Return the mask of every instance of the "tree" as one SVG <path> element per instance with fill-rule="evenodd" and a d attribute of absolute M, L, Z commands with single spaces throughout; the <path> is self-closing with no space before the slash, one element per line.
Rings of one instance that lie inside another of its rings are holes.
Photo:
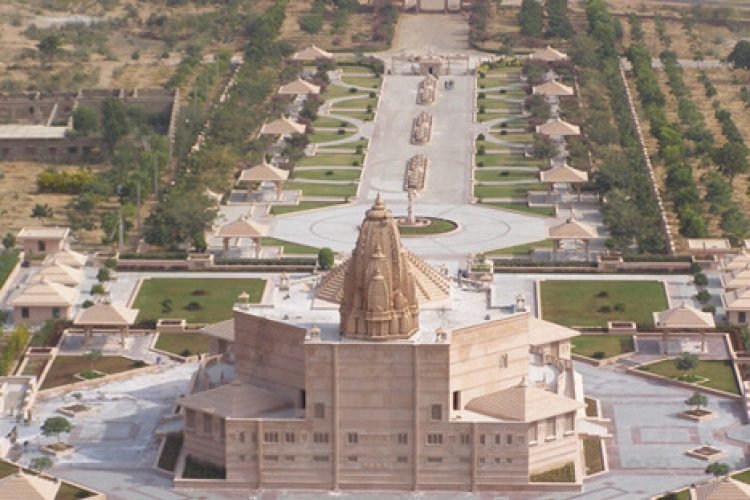
<path fill-rule="evenodd" d="M 705 470 L 705 473 L 712 474 L 716 477 L 726 476 L 729 473 L 730 469 L 729 465 L 719 462 L 715 462 L 708 465 Z"/>
<path fill-rule="evenodd" d="M 322 29 L 323 23 L 323 17 L 319 14 L 309 14 L 299 18 L 298 23 L 301 30 L 310 35 L 317 34 Z"/>
<path fill-rule="evenodd" d="M 544 17 L 544 10 L 541 4 L 535 0 L 523 0 L 522 2 L 521 9 L 518 15 L 518 21 L 520 25 L 520 30 L 523 35 L 533 37 L 537 37 L 541 35 L 543 29 Z"/>
<path fill-rule="evenodd" d="M 61 38 L 56 34 L 49 34 L 40 39 L 37 45 L 41 61 L 45 64 L 53 59 L 57 54 L 62 44 Z"/>
<path fill-rule="evenodd" d="M 592 37 L 585 33 L 580 33 L 572 40 L 570 52 L 571 60 L 577 65 L 590 68 L 595 67 L 601 61 L 597 53 L 598 44 Z"/>
<path fill-rule="evenodd" d="M 683 352 L 679 357 L 675 359 L 675 365 L 677 369 L 681 371 L 690 373 L 697 368 L 699 361 L 698 356 L 694 354 L 686 352 Z"/>
<path fill-rule="evenodd" d="M 16 244 L 16 238 L 14 234 L 10 232 L 7 232 L 4 236 L 2 240 L 2 244 L 6 251 L 8 251 L 14 248 Z"/>
<path fill-rule="evenodd" d="M 334 252 L 329 247 L 324 247 L 319 250 L 318 255 L 318 263 L 321 268 L 325 270 L 329 269 L 333 266 L 335 259 Z"/>
<path fill-rule="evenodd" d="M 689 406 L 694 406 L 696 411 L 700 410 L 701 407 L 706 407 L 708 402 L 707 397 L 698 392 L 694 392 L 692 396 L 683 402 Z"/>
<path fill-rule="evenodd" d="M 99 117 L 96 110 L 86 105 L 79 105 L 73 113 L 73 122 L 74 130 L 82 135 L 88 135 L 98 130 L 99 126 Z"/>
<path fill-rule="evenodd" d="M 91 350 L 87 352 L 82 356 L 89 361 L 90 365 L 90 370 L 93 372 L 96 361 L 102 357 L 102 351 L 94 349 L 96 350 Z"/>
<path fill-rule="evenodd" d="M 541 95 L 534 95 L 527 98 L 525 103 L 526 110 L 535 118 L 541 121 L 546 121 L 550 116 L 551 112 L 550 107 L 545 97 Z"/>
<path fill-rule="evenodd" d="M 102 116 L 103 136 L 105 141 L 109 146 L 112 151 L 120 138 L 128 134 L 129 126 L 127 116 L 127 111 L 125 106 L 118 98 L 110 97 L 103 101 L 102 106 Z"/>
<path fill-rule="evenodd" d="M 739 40 L 733 49 L 727 57 L 727 62 L 731 63 L 735 68 L 750 69 L 750 41 L 746 40 Z"/>
<path fill-rule="evenodd" d="M 32 210 L 31 217 L 36 218 L 51 218 L 53 215 L 53 209 L 49 205 L 45 203 L 46 204 L 35 204 Z"/>
<path fill-rule="evenodd" d="M 721 147 L 712 149 L 711 154 L 712 160 L 717 164 L 719 169 L 722 173 L 730 178 L 730 184 L 735 176 L 747 172 L 750 168 L 750 163 L 748 163 L 748 149 L 743 143 L 731 141 L 726 143 Z"/>
<path fill-rule="evenodd" d="M 40 471 L 40 472 L 48 469 L 52 467 L 53 463 L 52 459 L 47 456 L 38 456 L 31 459 L 30 463 L 30 467 L 35 470 Z"/>
<path fill-rule="evenodd" d="M 97 276 L 97 280 L 100 282 L 110 281 L 111 277 L 110 271 L 107 267 L 103 267 L 98 270 Z"/>
<path fill-rule="evenodd" d="M 66 418 L 58 416 L 47 418 L 41 428 L 43 435 L 48 436 L 55 435 L 60 443 L 60 434 L 65 433 L 69 433 L 72 429 L 72 425 Z"/>
<path fill-rule="evenodd" d="M 575 33 L 568 17 L 568 0 L 547 0 L 546 7 L 549 21 L 548 26 L 548 34 L 552 36 L 564 38 L 571 38 Z"/>

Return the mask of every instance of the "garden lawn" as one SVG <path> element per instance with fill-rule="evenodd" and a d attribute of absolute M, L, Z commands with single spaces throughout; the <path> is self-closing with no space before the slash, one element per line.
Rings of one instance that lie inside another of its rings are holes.
<path fill-rule="evenodd" d="M 544 184 L 536 182 L 508 185 L 487 185 L 475 184 L 474 189 L 474 196 L 478 198 L 526 198 L 529 191 L 543 191 L 547 188 Z"/>
<path fill-rule="evenodd" d="M 322 98 L 325 100 L 341 97 L 348 96 L 363 95 L 367 95 L 367 92 L 361 90 L 357 90 L 357 92 L 353 93 L 349 90 L 352 87 L 342 87 L 338 85 L 331 84 L 327 86 L 326 91 L 321 94 Z"/>
<path fill-rule="evenodd" d="M 0 288 L 2 287 L 10 274 L 15 267 L 18 262 L 18 253 L 14 251 L 6 251 L 0 255 Z"/>
<path fill-rule="evenodd" d="M 519 167 L 533 167 L 538 168 L 544 163 L 540 160 L 529 160 L 515 154 L 490 154 L 488 155 L 477 155 L 475 158 L 475 163 L 478 168 L 496 166 Z M 485 146 L 486 149 L 495 149 L 492 144 L 490 144 Z"/>
<path fill-rule="evenodd" d="M 553 240 L 539 240 L 539 241 L 518 245 L 498 249 L 487 252 L 487 255 L 505 255 L 526 256 L 530 254 L 532 250 L 537 248 L 542 249 L 551 249 L 553 246 Z"/>
<path fill-rule="evenodd" d="M 313 128 L 344 128 L 353 126 L 353 124 L 344 120 L 322 116 L 319 115 L 312 123 Z"/>
<path fill-rule="evenodd" d="M 496 112 L 500 111 L 505 112 L 512 112 L 516 113 L 520 112 L 520 104 L 518 103 L 497 99 L 479 99 L 477 104 L 478 108 L 483 106 L 489 112 Z"/>
<path fill-rule="evenodd" d="M 530 482 L 575 482 L 575 465 L 571 462 L 561 467 L 540 473 L 535 474 L 530 476 Z"/>
<path fill-rule="evenodd" d="M 329 170 L 324 168 L 322 169 L 299 169 L 294 171 L 293 178 L 298 179 L 326 180 L 337 181 L 355 181 L 359 180 L 361 173 L 360 169 L 345 169 Z"/>
<path fill-rule="evenodd" d="M 87 498 L 93 496 L 94 493 L 84 489 L 75 486 L 69 483 L 62 481 L 59 489 L 55 497 L 55 500 L 71 500 Z M 10 463 L 0 459 L 0 479 L 4 478 L 18 471 L 18 467 Z M 24 472 L 36 475 L 38 472 L 23 468 Z"/>
<path fill-rule="evenodd" d="M 351 74 L 362 74 L 366 73 L 375 76 L 371 68 L 367 66 L 361 65 L 350 65 L 340 64 L 338 67 L 344 75 L 348 73 Z"/>
<path fill-rule="evenodd" d="M 155 348 L 161 350 L 182 356 L 187 356 L 209 352 L 210 337 L 204 334 L 190 332 L 192 333 L 160 333 L 156 343 Z"/>
<path fill-rule="evenodd" d="M 319 166 L 323 167 L 332 166 L 361 166 L 364 160 L 364 156 L 360 154 L 327 153 L 326 153 L 320 153 L 311 157 L 305 157 L 296 164 L 300 166 Z"/>
<path fill-rule="evenodd" d="M 492 137 L 496 139 L 520 144 L 528 143 L 532 143 L 534 138 L 534 133 L 523 132 L 513 133 L 515 132 L 510 132 L 506 134 L 495 133 L 491 133 Z"/>
<path fill-rule="evenodd" d="M 700 360 L 695 370 L 691 373 L 698 377 L 708 378 L 708 381 L 699 385 L 716 389 L 735 394 L 739 394 L 737 383 L 734 374 L 731 361 L 721 360 Z M 652 364 L 639 367 L 639 370 L 650 372 L 670 378 L 674 379 L 686 373 L 677 369 L 673 359 L 668 359 Z"/>
<path fill-rule="evenodd" d="M 667 309 L 667 302 L 663 284 L 658 281 L 597 281 L 547 280 L 540 283 L 542 314 L 543 319 L 566 326 L 595 327 L 605 327 L 608 321 L 634 321 L 641 327 L 653 327 L 653 312 Z M 622 305 L 622 310 L 614 310 L 618 304 Z M 601 308 L 609 307 L 609 311 Z"/>
<path fill-rule="evenodd" d="M 748 470 L 734 475 L 733 474 L 732 478 L 738 481 L 748 484 L 750 484 L 750 470 Z"/>
<path fill-rule="evenodd" d="M 356 87 L 364 87 L 372 89 L 377 89 L 380 87 L 382 79 L 378 77 L 355 77 L 344 75 L 341 80 L 344 84 L 349 85 Z"/>
<path fill-rule="evenodd" d="M 453 230 L 458 226 L 455 222 L 448 220 L 435 218 L 437 219 L 432 219 L 431 224 L 421 227 L 399 227 L 399 231 L 402 236 L 431 235 L 434 234 L 442 234 Z"/>
<path fill-rule="evenodd" d="M 573 353 L 590 358 L 603 359 L 634 351 L 634 344 L 632 335 L 582 335 L 571 339 Z M 603 353 L 603 355 L 595 356 L 596 353 Z"/>
<path fill-rule="evenodd" d="M 341 202 L 315 201 L 300 201 L 298 205 L 276 205 L 271 208 L 270 215 L 279 215 L 314 209 L 334 206 L 342 204 Z"/>
<path fill-rule="evenodd" d="M 316 143 L 324 143 L 348 138 L 354 136 L 356 132 L 354 131 L 347 131 L 345 130 L 343 134 L 340 134 L 336 131 L 317 131 L 309 136 L 310 141 Z"/>
<path fill-rule="evenodd" d="M 269 238 L 263 238 L 262 243 L 265 246 L 279 246 L 284 248 L 284 254 L 313 254 L 317 255 L 319 248 L 292 242 L 280 239 L 267 237 Z"/>
<path fill-rule="evenodd" d="M 57 356 L 54 360 L 49 370 L 42 386 L 42 390 L 56 387 L 80 381 L 75 375 L 91 369 L 91 362 L 83 356 Z M 108 374 L 114 374 L 130 370 L 136 368 L 132 359 L 118 356 L 102 356 L 93 365 L 94 370 Z"/>
<path fill-rule="evenodd" d="M 522 212 L 551 217 L 555 216 L 555 211 L 554 207 L 531 207 L 523 203 L 510 203 L 495 202 L 483 204 L 485 206 L 489 206 L 495 208 L 513 211 Z"/>
<path fill-rule="evenodd" d="M 285 189 L 292 190 L 301 190 L 304 197 L 305 196 L 342 197 L 348 197 L 356 195 L 356 184 L 334 184 L 314 183 L 288 182 L 285 185 Z"/>
<path fill-rule="evenodd" d="M 589 436 L 583 438 L 584 459 L 585 463 L 586 475 L 592 475 L 604 471 L 604 461 L 601 448 L 601 438 L 597 437 Z"/>
<path fill-rule="evenodd" d="M 482 182 L 497 182 L 508 181 L 533 180 L 537 177 L 536 173 L 532 171 L 504 169 L 502 170 L 483 170 L 475 172 L 475 180 Z"/>
<path fill-rule="evenodd" d="M 499 87 L 507 87 L 510 85 L 517 83 L 518 82 L 514 78 L 502 76 L 503 77 L 487 77 L 478 79 L 478 85 L 479 89 L 487 89 Z"/>
<path fill-rule="evenodd" d="M 494 110 L 488 110 L 484 113 L 477 112 L 477 120 L 480 122 L 484 122 L 493 120 L 508 117 L 508 112 L 491 112 Z"/>
<path fill-rule="evenodd" d="M 144 280 L 133 307 L 140 310 L 138 321 L 154 321 L 160 318 L 184 318 L 189 323 L 212 323 L 231 318 L 233 306 L 239 294 L 245 291 L 250 295 L 250 302 L 259 302 L 265 285 L 265 279 L 248 279 L 206 278 L 202 279 L 158 278 Z M 161 303 L 166 299 L 170 299 L 172 303 L 171 310 L 165 310 Z M 190 311 L 192 302 L 199 306 Z"/>
<path fill-rule="evenodd" d="M 360 108 L 365 109 L 369 105 L 375 107 L 378 101 L 377 97 L 370 97 L 368 96 L 363 98 L 358 96 L 356 99 L 345 100 L 334 103 L 331 108 L 331 112 L 335 114 L 337 108 Z"/>
<path fill-rule="evenodd" d="M 374 115 L 373 113 L 369 113 L 365 111 L 337 111 L 335 114 L 364 121 L 372 121 Z"/>
<path fill-rule="evenodd" d="M 158 462 L 158 467 L 168 471 L 174 472 L 176 465 L 183 443 L 183 437 L 182 433 L 171 433 L 166 436 L 166 441 L 164 444 L 161 455 Z"/>

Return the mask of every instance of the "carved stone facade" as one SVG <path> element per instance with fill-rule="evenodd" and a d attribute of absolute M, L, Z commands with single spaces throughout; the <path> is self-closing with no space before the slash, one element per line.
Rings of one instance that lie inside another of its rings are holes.
<path fill-rule="evenodd" d="M 378 195 L 374 205 L 366 214 L 344 281 L 344 296 L 340 307 L 341 319 L 341 332 L 345 337 L 381 340 L 410 337 L 419 328 L 419 306 L 417 301 L 415 280 L 409 268 L 405 251 L 401 246 L 398 228 L 395 220 Z"/>

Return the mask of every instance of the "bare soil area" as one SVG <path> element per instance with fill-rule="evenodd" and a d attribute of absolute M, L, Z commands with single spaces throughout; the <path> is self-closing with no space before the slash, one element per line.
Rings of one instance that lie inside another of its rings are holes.
<path fill-rule="evenodd" d="M 307 34 L 299 28 L 299 19 L 309 13 L 313 4 L 313 0 L 295 0 L 288 3 L 286 18 L 281 29 L 281 37 L 289 41 L 297 47 L 301 47 L 314 44 L 326 50 L 341 51 L 350 51 L 362 48 L 374 48 L 374 43 L 370 41 L 373 29 L 372 19 L 373 15 L 369 13 L 356 13 L 349 16 L 345 27 L 338 31 L 334 30 L 330 19 L 326 19 L 320 32 L 314 35 Z"/>

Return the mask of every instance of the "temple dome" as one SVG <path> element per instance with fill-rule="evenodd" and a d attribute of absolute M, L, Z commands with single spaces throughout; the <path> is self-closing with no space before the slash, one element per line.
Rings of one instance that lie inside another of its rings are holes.
<path fill-rule="evenodd" d="M 416 290 L 417 286 L 406 250 L 402 247 L 397 224 L 390 211 L 386 207 L 379 194 L 371 209 L 367 211 L 352 255 L 343 271 L 342 297 L 340 302 L 341 332 L 345 337 L 378 340 L 408 338 L 417 331 L 419 323 L 419 308 Z"/>

